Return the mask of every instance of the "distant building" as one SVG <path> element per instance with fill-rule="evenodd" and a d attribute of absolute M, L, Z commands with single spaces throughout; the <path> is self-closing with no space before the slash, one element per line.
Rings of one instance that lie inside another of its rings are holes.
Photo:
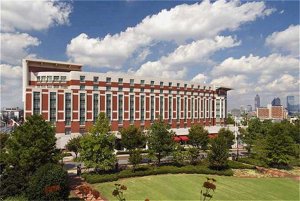
<path fill-rule="evenodd" d="M 288 114 L 291 115 L 295 114 L 299 112 L 299 104 L 295 104 L 295 97 L 293 96 L 287 96 L 287 106 Z"/>
<path fill-rule="evenodd" d="M 240 109 L 232 109 L 231 112 L 232 116 L 239 117 L 241 116 L 241 112 Z"/>
<path fill-rule="evenodd" d="M 254 103 L 254 108 L 255 110 L 260 107 L 260 97 L 258 94 L 255 96 Z"/>
<path fill-rule="evenodd" d="M 252 112 L 252 105 L 247 105 L 247 109 L 248 113 L 251 112 Z"/>
<path fill-rule="evenodd" d="M 23 118 L 23 110 L 18 107 L 13 107 L 15 108 L 3 108 L 1 111 L 1 119 L 13 119 L 18 120 L 22 118 Z"/>
<path fill-rule="evenodd" d="M 273 107 L 274 106 L 281 106 L 281 101 L 279 97 L 275 98 L 274 98 L 271 103 Z"/>
<path fill-rule="evenodd" d="M 256 114 L 259 119 L 264 120 L 268 119 L 275 120 L 282 120 L 287 118 L 287 112 L 284 108 L 283 106 L 273 106 L 269 105 L 266 107 L 257 108 L 257 112 Z"/>

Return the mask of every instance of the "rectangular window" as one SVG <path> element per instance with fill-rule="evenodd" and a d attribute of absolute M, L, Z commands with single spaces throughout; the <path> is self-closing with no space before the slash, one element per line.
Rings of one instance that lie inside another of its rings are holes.
<path fill-rule="evenodd" d="M 169 90 L 169 94 L 172 94 L 172 90 Z"/>
<path fill-rule="evenodd" d="M 160 86 L 162 87 L 163 86 L 163 82 L 160 82 Z"/>
<path fill-rule="evenodd" d="M 40 114 L 40 92 L 34 92 L 33 95 L 33 114 Z"/>
<path fill-rule="evenodd" d="M 118 87 L 118 91 L 121 92 L 123 91 L 123 87 Z"/>
<path fill-rule="evenodd" d="M 151 93 L 154 93 L 154 89 L 152 87 L 151 89 Z"/>
<path fill-rule="evenodd" d="M 96 120 L 98 115 L 99 105 L 99 95 L 97 94 L 93 94 L 93 119 L 95 123 Z"/>
<path fill-rule="evenodd" d="M 130 86 L 134 86 L 134 79 L 130 79 Z"/>
<path fill-rule="evenodd" d="M 106 86 L 106 91 L 111 91 L 111 87 L 110 86 Z"/>
<path fill-rule="evenodd" d="M 130 93 L 133 93 L 134 92 L 134 88 L 130 88 Z"/>
<path fill-rule="evenodd" d="M 220 99 L 216 99 L 216 118 L 220 118 Z"/>
<path fill-rule="evenodd" d="M 188 108 L 187 101 L 187 97 L 185 97 L 184 100 L 184 121 L 187 121 L 187 106 Z"/>
<path fill-rule="evenodd" d="M 40 82 L 40 78 L 41 80 L 40 76 L 37 76 L 37 81 Z"/>
<path fill-rule="evenodd" d="M 52 82 L 52 76 L 47 76 L 47 82 Z"/>
<path fill-rule="evenodd" d="M 151 81 L 151 86 L 154 86 L 154 81 Z"/>
<path fill-rule="evenodd" d="M 65 125 L 69 126 L 70 124 L 71 126 L 71 106 L 72 108 L 71 99 L 71 93 L 66 93 L 65 96 Z"/>
<path fill-rule="evenodd" d="M 65 131 L 65 135 L 71 135 L 71 128 L 66 128 Z"/>
<path fill-rule="evenodd" d="M 160 118 L 163 119 L 164 117 L 163 110 L 164 112 L 163 107 L 164 109 L 164 103 L 163 105 L 164 101 L 163 102 L 164 98 L 163 96 L 160 96 Z"/>
<path fill-rule="evenodd" d="M 187 88 L 187 84 L 184 84 L 184 88 L 186 89 Z"/>
<path fill-rule="evenodd" d="M 191 101 L 191 118 L 193 121 L 194 117 L 194 99 L 192 96 Z"/>
<path fill-rule="evenodd" d="M 169 87 L 173 86 L 172 85 L 172 82 L 169 82 Z"/>
<path fill-rule="evenodd" d="M 111 94 L 106 94 L 106 115 L 109 120 L 111 120 Z"/>
<path fill-rule="evenodd" d="M 160 94 L 163 94 L 163 89 L 160 89 Z"/>
<path fill-rule="evenodd" d="M 144 92 L 144 88 L 143 88 L 140 89 L 142 94 Z"/>
<path fill-rule="evenodd" d="M 85 90 L 85 85 L 80 85 L 80 90 L 82 90 L 80 91 Z"/>
<path fill-rule="evenodd" d="M 54 76 L 53 81 L 55 82 L 59 82 L 59 76 Z"/>
<path fill-rule="evenodd" d="M 109 77 L 106 78 L 106 83 L 111 83 L 111 78 Z"/>
<path fill-rule="evenodd" d="M 154 98 L 156 97 L 152 96 L 151 97 L 151 101 L 150 99 L 151 107 L 150 105 L 151 109 L 151 113 L 150 117 L 151 115 L 150 119 L 151 117 L 151 122 L 155 121 L 154 120 L 154 115 L 155 111 L 154 107 L 155 109 L 154 104 Z"/>
<path fill-rule="evenodd" d="M 145 80 L 141 80 L 141 85 L 144 85 L 145 84 Z"/>
<path fill-rule="evenodd" d="M 51 123 L 55 123 L 56 119 L 56 93 L 54 92 L 50 92 L 50 121 Z"/>
<path fill-rule="evenodd" d="M 119 78 L 118 80 L 118 84 L 123 84 L 123 78 Z"/>
<path fill-rule="evenodd" d="M 66 76 L 61 76 L 61 82 L 66 82 Z"/>
<path fill-rule="evenodd" d="M 169 97 L 169 101 L 168 108 L 169 106 L 168 110 L 169 108 L 169 113 L 168 111 L 169 115 L 169 123 L 173 122 L 172 121 L 172 97 Z"/>
<path fill-rule="evenodd" d="M 176 107 L 177 105 L 177 111 L 176 116 L 178 123 L 180 119 L 180 97 L 177 97 L 177 102 Z"/>
<path fill-rule="evenodd" d="M 118 123 L 121 124 L 123 123 L 123 95 L 118 95 Z"/>
<path fill-rule="evenodd" d="M 98 82 L 99 78 L 100 77 L 93 77 L 93 82 Z"/>
<path fill-rule="evenodd" d="M 145 117 L 144 119 L 145 115 L 144 102 L 144 97 L 146 96 L 142 95 L 140 96 L 141 100 L 140 114 L 141 112 L 140 116 L 141 114 L 141 123 L 144 123 Z"/>
<path fill-rule="evenodd" d="M 80 125 L 84 125 L 85 123 L 85 95 L 84 93 L 80 93 Z"/>
<path fill-rule="evenodd" d="M 134 95 L 130 95 L 130 123 L 133 123 L 134 121 Z"/>
<path fill-rule="evenodd" d="M 94 85 L 93 88 L 94 91 L 98 91 L 99 88 L 98 85 Z"/>
<path fill-rule="evenodd" d="M 181 87 L 180 86 L 180 83 L 177 83 L 177 88 Z"/>
<path fill-rule="evenodd" d="M 85 82 L 85 76 L 80 76 L 80 82 Z"/>

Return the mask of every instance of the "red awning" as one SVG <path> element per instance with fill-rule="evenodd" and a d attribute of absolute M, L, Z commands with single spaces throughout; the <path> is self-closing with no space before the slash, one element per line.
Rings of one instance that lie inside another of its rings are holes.
<path fill-rule="evenodd" d="M 213 139 L 217 137 L 219 135 L 217 134 L 210 134 L 207 136 L 211 139 Z"/>
<path fill-rule="evenodd" d="M 180 136 L 179 138 L 183 141 L 189 141 L 189 138 L 186 136 Z"/>
<path fill-rule="evenodd" d="M 182 140 L 178 137 L 176 135 L 174 138 L 174 141 L 178 142 Z"/>

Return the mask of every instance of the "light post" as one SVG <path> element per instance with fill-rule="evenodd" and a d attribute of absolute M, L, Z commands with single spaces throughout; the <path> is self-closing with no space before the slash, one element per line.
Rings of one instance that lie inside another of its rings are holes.
<path fill-rule="evenodd" d="M 234 132 L 236 143 L 236 160 L 238 160 L 239 154 L 239 147 L 238 146 L 239 140 L 238 137 L 239 139 L 238 134 L 237 127 L 236 123 L 237 125 L 236 118 L 235 116 L 234 128 Z"/>

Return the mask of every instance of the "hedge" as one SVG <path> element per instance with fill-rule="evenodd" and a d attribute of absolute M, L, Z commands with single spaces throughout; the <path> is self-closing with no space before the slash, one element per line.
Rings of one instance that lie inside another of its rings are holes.
<path fill-rule="evenodd" d="M 190 174 L 214 174 L 218 175 L 231 176 L 233 175 L 233 171 L 230 169 L 220 171 L 214 170 L 212 170 L 205 166 L 186 166 L 182 167 L 170 166 L 163 166 L 159 167 L 155 167 L 157 168 L 151 167 L 145 167 L 141 170 L 136 170 L 134 173 L 131 169 L 127 169 L 115 174 L 106 174 L 102 175 L 98 174 L 89 174 L 87 173 L 82 175 L 82 176 L 87 182 L 92 184 L 97 183 L 99 183 L 115 181 L 121 178 L 125 178 L 136 177 L 153 175 L 168 174 L 177 174 L 181 173 Z"/>
<path fill-rule="evenodd" d="M 239 162 L 250 164 L 255 166 L 268 167 L 267 164 L 260 160 L 253 158 L 241 158 L 240 157 Z"/>
<path fill-rule="evenodd" d="M 228 166 L 233 169 L 256 169 L 255 166 L 256 165 L 246 164 L 238 161 L 230 161 L 232 160 L 228 161 Z"/>

